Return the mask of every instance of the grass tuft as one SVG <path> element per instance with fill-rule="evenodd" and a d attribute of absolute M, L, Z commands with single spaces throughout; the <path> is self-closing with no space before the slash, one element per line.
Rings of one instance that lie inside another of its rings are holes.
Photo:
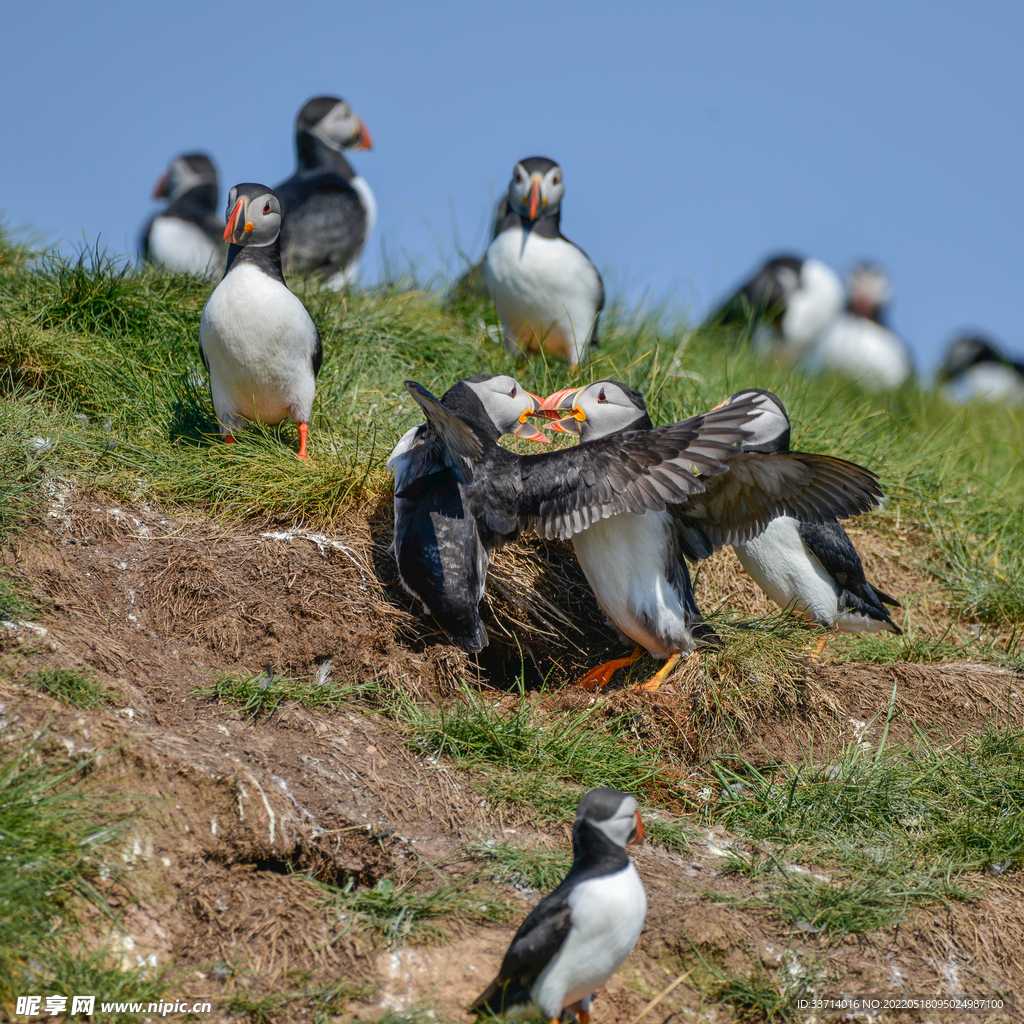
<path fill-rule="evenodd" d="M 236 706 L 247 718 L 254 719 L 271 715 L 286 701 L 292 701 L 310 709 L 333 710 L 360 693 L 365 687 L 339 685 L 330 681 L 320 682 L 314 677 L 297 678 L 278 676 L 268 667 L 262 674 L 220 675 L 212 685 L 197 687 L 193 692 L 199 696 L 212 697 L 218 702 Z"/>
<path fill-rule="evenodd" d="M 95 681 L 90 673 L 67 669 L 43 669 L 29 674 L 22 678 L 22 683 L 38 691 L 43 692 L 71 706 L 84 710 L 94 709 L 109 704 L 113 697 L 107 689 Z"/>

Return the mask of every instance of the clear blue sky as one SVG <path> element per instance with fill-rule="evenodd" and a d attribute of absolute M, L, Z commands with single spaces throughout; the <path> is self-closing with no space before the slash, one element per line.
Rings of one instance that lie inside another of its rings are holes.
<path fill-rule="evenodd" d="M 376 191 L 381 217 L 364 259 L 363 281 L 380 277 L 383 245 L 398 267 L 412 260 L 424 274 L 454 266 L 455 237 L 479 255 L 491 198 L 504 190 L 514 161 L 538 153 L 559 160 L 566 173 L 563 230 L 599 263 L 612 294 L 667 301 L 696 317 L 770 252 L 790 249 L 817 256 L 841 271 L 859 257 L 882 260 L 895 282 L 892 325 L 909 340 L 922 367 L 935 366 L 952 332 L 964 326 L 988 330 L 1008 349 L 1023 354 L 1024 208 L 1024 5 L 1017 3 L 546 3 L 265 3 L 38 3 L 9 7 L 4 18 L 5 101 L 0 108 L 0 205 L 10 226 L 27 226 L 64 245 L 95 239 L 118 251 L 133 251 L 139 228 L 155 207 L 148 194 L 173 153 L 208 149 L 220 168 L 223 194 L 237 180 L 280 182 L 293 169 L 293 115 L 309 95 L 333 92 L 349 99 L 371 129 L 376 148 L 352 159 Z"/>

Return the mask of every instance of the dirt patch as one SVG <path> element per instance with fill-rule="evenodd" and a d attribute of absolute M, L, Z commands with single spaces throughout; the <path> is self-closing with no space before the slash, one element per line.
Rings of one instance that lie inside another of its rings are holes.
<path fill-rule="evenodd" d="M 354 704 L 318 713 L 289 702 L 255 721 L 194 692 L 218 674 L 262 671 L 310 678 L 329 661 L 331 679 L 348 685 L 379 679 L 429 698 L 449 692 L 461 677 L 506 684 L 521 647 L 538 680 L 556 660 L 569 672 L 588 667 L 617 645 L 582 592 L 585 582 L 559 545 L 525 545 L 500 555 L 490 614 L 497 616 L 532 590 L 547 624 L 515 614 L 491 626 L 495 651 L 476 664 L 413 614 L 388 558 L 388 504 L 382 501 L 329 537 L 276 522 L 227 526 L 193 514 L 117 505 L 98 495 L 67 494 L 55 505 L 52 531 L 23 538 L 3 559 L 42 603 L 38 621 L 0 631 L 2 736 L 12 742 L 45 728 L 48 747 L 65 752 L 106 751 L 96 772 L 134 816 L 108 873 L 123 948 L 146 961 L 171 966 L 190 996 L 212 998 L 216 1020 L 246 1020 L 227 1008 L 232 996 L 260 997 L 347 977 L 373 987 L 349 1011 L 366 1017 L 425 1003 L 456 1018 L 494 973 L 512 932 L 539 894 L 498 887 L 513 909 L 508 924 L 452 928 L 448 944 L 381 949 L 359 930 L 346 931 L 326 913 L 314 882 L 365 886 L 411 878 L 427 861 L 447 880 L 476 869 L 461 851 L 470 840 L 515 838 L 517 844 L 567 845 L 567 829 L 539 832 L 526 814 L 515 817 L 515 833 L 483 803 L 473 781 L 410 749 L 395 724 Z M 937 911 L 917 911 L 892 934 L 831 941 L 784 926 L 768 914 L 721 903 L 724 896 L 751 897 L 758 887 L 744 876 L 730 873 L 723 855 L 738 840 L 719 829 L 699 834 L 687 855 L 648 845 L 636 854 L 650 897 L 650 917 L 637 952 L 595 1004 L 595 1024 L 630 1020 L 680 973 L 694 971 L 647 1019 L 665 1021 L 674 1014 L 724 1022 L 731 1013 L 708 1002 L 719 974 L 791 976 L 802 971 L 910 992 L 979 992 L 980 978 L 1024 994 L 1024 970 L 1014 944 L 1024 926 L 1024 894 L 1017 876 L 985 880 L 983 898 Z M 914 726 L 951 742 L 992 722 L 1022 724 L 1020 680 L 995 666 L 964 661 L 930 665 L 810 665 L 796 659 L 781 688 L 768 690 L 736 667 L 708 673 L 709 659 L 695 658 L 653 700 L 626 688 L 608 694 L 608 712 L 630 711 L 638 737 L 664 739 L 694 764 L 737 751 L 761 764 L 808 755 L 826 760 L 844 742 L 877 740 L 897 681 L 893 739 L 911 735 Z M 20 684 L 27 672 L 45 667 L 86 669 L 118 695 L 114 706 L 89 712 L 72 710 Z M 724 561 L 706 570 L 731 602 L 751 601 Z M 270 1014 L 273 1020 L 311 1020 L 312 1008 L 298 999 Z M 578 690 L 547 695 L 552 711 L 594 699 Z M 731 711 L 714 720 L 706 710 L 728 690 Z M 555 612 L 567 606 L 575 626 L 563 635 Z M 885 588 L 884 559 L 871 570 Z"/>

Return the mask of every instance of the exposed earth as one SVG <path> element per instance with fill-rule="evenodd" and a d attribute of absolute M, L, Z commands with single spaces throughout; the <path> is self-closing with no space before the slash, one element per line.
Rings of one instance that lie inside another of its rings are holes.
<path fill-rule="evenodd" d="M 197 691 L 224 673 L 272 673 L 398 687 L 427 702 L 452 693 L 462 677 L 502 698 L 521 662 L 515 636 L 522 635 L 528 679 L 550 673 L 557 648 L 556 683 L 620 646 L 595 616 L 558 643 L 535 622 L 529 630 L 509 627 L 503 579 L 529 564 L 529 547 L 507 556 L 495 575 L 491 649 L 478 665 L 420 620 L 392 577 L 387 500 L 354 514 L 329 536 L 284 523 L 223 523 L 191 513 L 115 504 L 103 494 L 75 492 L 69 485 L 54 489 L 48 527 L 21 535 L 2 558 L 40 605 L 33 621 L 6 622 L 0 633 L 2 733 L 8 743 L 44 730 L 43 746 L 61 754 L 103 750 L 96 776 L 134 816 L 107 878 L 107 897 L 120 914 L 114 941 L 126 963 L 166 965 L 183 998 L 212 1000 L 212 1021 L 257 1019 L 230 1001 L 240 993 L 250 999 L 347 977 L 353 991 L 340 1018 L 377 1019 L 384 1011 L 426 1006 L 452 1020 L 470 1020 L 462 1009 L 493 975 L 513 930 L 540 894 L 504 884 L 485 890 L 510 908 L 503 922 L 452 920 L 436 944 L 377 943 L 325 910 L 316 880 L 342 886 L 456 881 L 480 871 L 466 846 L 492 840 L 567 850 L 570 824 L 539 828 L 528 812 L 489 807 L 476 778 L 410 746 L 405 727 L 355 697 L 334 710 L 312 710 L 290 701 L 257 718 Z M 1024 891 L 1019 872 L 978 876 L 979 898 L 912 911 L 894 928 L 836 939 L 785 925 L 763 910 L 735 905 L 766 884 L 730 869 L 729 852 L 745 842 L 722 829 L 695 826 L 689 854 L 646 843 L 635 856 L 650 897 L 650 914 L 638 948 L 594 1004 L 594 1024 L 633 1021 L 651 999 L 684 976 L 644 1018 L 651 1022 L 742 1019 L 739 1010 L 715 996 L 715 971 L 750 977 L 791 977 L 831 995 L 986 995 L 1017 992 L 1019 1010 L 975 1016 L 882 1010 L 858 1021 L 1024 1021 Z M 687 754 L 694 794 L 705 790 L 707 760 L 739 751 L 756 764 L 812 757 L 825 765 L 845 743 L 878 743 L 896 681 L 898 698 L 889 740 L 908 738 L 917 729 L 952 744 L 994 722 L 1024 727 L 1023 679 L 993 664 L 964 659 L 930 664 L 836 664 L 827 652 L 821 664 L 795 660 L 791 695 L 773 706 L 754 699 L 733 724 L 694 717 L 694 693 L 704 680 L 696 658 L 652 698 L 618 687 L 602 698 L 551 688 L 531 698 L 552 708 L 602 699 L 612 708 L 635 707 L 640 732 L 661 732 Z M 81 712 L 21 684 L 26 674 L 46 667 L 85 669 L 115 695 L 108 707 Z M 722 554 L 704 573 L 702 586 L 756 612 L 759 599 Z M 901 568 L 887 561 L 884 539 L 862 541 L 871 574 L 883 585 Z M 296 998 L 261 1019 L 311 1021 L 317 1006 Z M 561 564 L 558 550 L 536 548 L 537 561 Z M 805 1020 L 844 1019 L 807 1010 Z"/>

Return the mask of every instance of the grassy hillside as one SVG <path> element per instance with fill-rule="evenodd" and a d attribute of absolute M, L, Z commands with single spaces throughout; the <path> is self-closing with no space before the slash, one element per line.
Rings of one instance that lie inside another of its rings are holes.
<path fill-rule="evenodd" d="M 397 438 L 420 419 L 401 382 L 413 378 L 438 394 L 463 376 L 507 371 L 536 394 L 600 378 L 620 379 L 644 391 L 654 422 L 669 422 L 713 406 L 741 387 L 768 387 L 781 396 L 794 423 L 793 448 L 851 458 L 877 471 L 888 495 L 885 508 L 856 523 L 855 539 L 904 603 L 895 616 L 906 634 L 837 638 L 828 649 L 829 664 L 858 670 L 969 659 L 1021 673 L 1024 662 L 1024 413 L 989 405 L 957 409 L 917 385 L 876 397 L 834 378 L 805 376 L 756 358 L 734 332 L 692 330 L 670 315 L 613 307 L 602 319 L 602 345 L 576 378 L 563 363 L 512 359 L 493 339 L 498 320 L 490 303 L 397 287 L 339 295 L 296 285 L 321 331 L 325 355 L 310 432 L 310 463 L 298 462 L 295 427 L 248 429 L 229 447 L 219 442 L 196 338 L 210 284 L 126 264 L 95 250 L 72 259 L 33 253 L 0 234 L 0 537 L 7 552 L 50 535 L 61 493 L 103 494 L 133 507 L 188 511 L 231 531 L 269 522 L 342 534 L 373 516 L 385 521 L 391 485 L 383 464 Z M 682 667 L 677 702 L 650 703 L 626 690 L 590 704 L 558 686 L 616 640 L 596 619 L 579 634 L 559 628 L 557 614 L 582 615 L 588 598 L 566 548 L 527 541 L 496 561 L 490 613 L 507 619 L 506 646 L 528 652 L 546 686 L 539 695 L 515 686 L 498 701 L 479 699 L 479 681 L 461 656 L 450 656 L 449 685 L 412 692 L 408 663 L 390 676 L 359 667 L 313 694 L 310 663 L 273 678 L 247 654 L 181 702 L 233 709 L 257 734 L 283 706 L 302 706 L 309 714 L 381 716 L 403 749 L 436 756 L 477 789 L 495 815 L 528 813 L 540 829 L 564 823 L 583 787 L 610 781 L 643 796 L 654 841 L 668 851 L 686 851 L 688 828 L 723 826 L 749 843 L 730 860 L 730 872 L 750 887 L 732 901 L 806 935 L 837 936 L 890 927 L 918 908 L 973 900 L 986 870 L 1018 877 L 1024 858 L 1024 734 L 1003 722 L 958 735 L 955 747 L 911 724 L 897 736 L 896 693 L 879 707 L 873 748 L 851 741 L 824 775 L 809 741 L 807 706 L 838 707 L 827 685 L 802 677 L 810 631 L 756 604 L 728 559 L 712 560 L 697 579 L 697 599 L 728 642 Z M 50 803 L 26 816 L 21 864 L 34 864 L 33 843 L 53 847 L 46 877 L 21 876 L 17 895 L 34 921 L 94 922 L 110 911 L 98 889 L 78 882 L 95 877 L 99 845 L 114 842 L 127 817 L 120 807 L 111 833 L 101 800 L 79 789 L 93 764 L 59 763 L 47 774 L 31 743 L 0 766 L 0 784 L 18 795 L 45 792 Z M 744 978 L 701 960 L 702 995 L 746 1019 L 793 1019 L 793 1000 L 806 992 L 762 965 Z M 110 694 L 55 653 L 41 670 L 13 641 L 0 652 L 0 669 L 25 695 L 43 690 L 65 704 L 103 716 Z M 465 847 L 478 869 L 466 884 L 503 886 L 524 877 L 548 886 L 565 858 L 547 849 L 526 851 L 504 841 Z M 0 1006 L 11 999 L 26 963 L 86 941 L 38 926 L 31 950 L 19 950 L 8 933 L 18 913 L 0 920 Z M 395 890 L 332 876 L 331 906 L 366 921 L 428 885 L 425 870 Z M 0 618 L 48 621 L 47 577 L 31 578 L 13 557 L 0 566 Z M 264 1004 L 247 996 L 226 1009 L 227 1019 L 289 1020 L 288 997 Z M 524 589 L 542 579 L 554 629 L 526 620 Z M 414 931 L 389 921 L 369 929 L 378 944 L 411 942 Z M 784 861 L 795 857 L 824 866 L 843 886 L 792 872 Z M 797 747 L 771 748 L 769 718 L 798 733 Z M 347 1006 L 336 992 L 318 1020 L 375 1012 Z M 395 648 L 411 663 L 437 635 L 408 644 L 396 630 Z M 761 742 L 761 753 L 724 747 L 736 738 L 721 723 Z M 449 876 L 439 890 L 443 907 L 462 882 Z M 162 992 L 160 978 L 132 976 L 139 987 Z M 391 600 L 382 583 L 365 582 L 384 606 Z M 896 676 L 877 677 L 887 696 Z M 88 856 L 75 851 L 90 834 Z"/>

